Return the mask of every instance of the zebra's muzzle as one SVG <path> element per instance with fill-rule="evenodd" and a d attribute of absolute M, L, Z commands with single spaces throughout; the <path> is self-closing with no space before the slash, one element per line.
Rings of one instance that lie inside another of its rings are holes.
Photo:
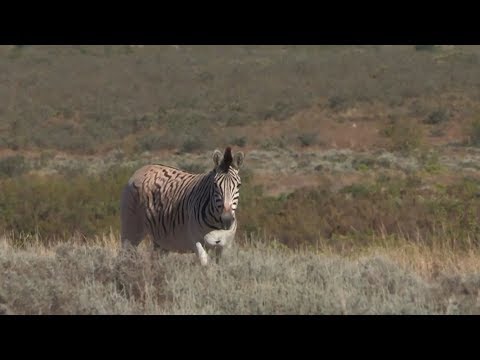
<path fill-rule="evenodd" d="M 224 212 L 223 214 L 222 212 L 221 219 L 222 225 L 224 230 L 228 230 L 231 227 L 234 220 L 234 218 L 231 212 Z"/>

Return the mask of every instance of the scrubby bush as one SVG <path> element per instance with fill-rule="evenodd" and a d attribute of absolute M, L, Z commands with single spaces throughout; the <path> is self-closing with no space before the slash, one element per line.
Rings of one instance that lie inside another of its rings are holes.
<path fill-rule="evenodd" d="M 480 119 L 476 119 L 472 121 L 471 121 L 467 129 L 466 130 L 467 140 L 470 145 L 476 146 L 480 146 Z"/>
<path fill-rule="evenodd" d="M 246 136 L 242 136 L 238 137 L 234 137 L 231 141 L 232 144 L 236 146 L 243 147 L 246 145 L 247 141 L 247 140 Z"/>
<path fill-rule="evenodd" d="M 333 96 L 328 99 L 328 105 L 330 109 L 335 110 L 340 110 L 344 109 L 347 105 L 347 98 L 343 96 Z"/>
<path fill-rule="evenodd" d="M 423 143 L 423 133 L 422 129 L 419 124 L 412 120 L 403 119 L 405 120 L 398 120 L 389 125 L 385 128 L 384 133 L 391 141 L 391 150 L 406 153 L 408 153 L 420 147 Z"/>
<path fill-rule="evenodd" d="M 435 111 L 429 114 L 429 116 L 423 121 L 427 124 L 438 124 L 449 121 L 450 115 L 450 114 L 448 110 L 444 109 L 440 109 Z"/>
<path fill-rule="evenodd" d="M 303 133 L 298 136 L 298 139 L 302 147 L 307 147 L 315 144 L 317 139 L 317 134 L 313 133 Z"/>
<path fill-rule="evenodd" d="M 449 237 L 456 239 L 458 247 L 469 247 L 474 240 L 480 246 L 479 225 L 475 220 L 480 214 L 480 199 L 477 195 L 480 191 L 480 182 L 469 179 L 448 187 L 445 193 L 440 193 L 424 187 L 419 177 L 411 176 L 405 179 L 387 177 L 379 178 L 374 183 L 362 182 L 347 186 L 338 193 L 332 192 L 325 187 L 298 190 L 285 197 L 272 198 L 264 197 L 258 189 L 252 204 L 242 201 L 242 207 L 239 211 L 239 219 L 243 225 L 248 224 L 249 230 L 259 231 L 264 230 L 289 246 L 300 246 L 306 243 L 314 244 L 320 239 L 335 239 L 339 236 L 348 236 L 360 244 L 372 234 L 396 235 L 427 244 L 444 240 Z M 248 210 L 242 211 L 245 206 Z"/>
<path fill-rule="evenodd" d="M 11 177 L 20 175 L 29 170 L 29 166 L 25 159 L 22 155 L 15 155 L 7 157 L 3 158 L 0 158 L 0 177 Z"/>
<path fill-rule="evenodd" d="M 53 176 L 22 176 L 11 179 L 5 179 L 1 181 L 0 204 L 0 228 L 20 233 L 40 234 L 47 237 L 60 236 L 77 232 L 87 235 L 93 235 L 103 231 L 107 231 L 111 227 L 118 228 L 119 204 L 121 191 L 133 171 L 133 168 L 112 168 L 103 173 L 96 175 L 87 175 L 84 171 L 70 174 Z"/>
<path fill-rule="evenodd" d="M 153 151 L 167 149 L 171 149 L 175 148 L 175 144 L 174 139 L 167 135 L 162 135 L 154 133 L 150 133 L 139 137 L 136 148 L 136 150 L 141 152 L 144 151 Z"/>
<path fill-rule="evenodd" d="M 205 141 L 204 142 L 200 136 L 199 137 L 189 138 L 184 141 L 181 146 L 181 151 L 186 153 L 190 153 L 199 151 L 204 150 L 208 148 L 208 146 Z"/>
<path fill-rule="evenodd" d="M 181 162 L 178 167 L 180 169 L 194 174 L 198 174 L 203 173 L 211 169 L 207 169 L 204 165 L 194 162 Z"/>

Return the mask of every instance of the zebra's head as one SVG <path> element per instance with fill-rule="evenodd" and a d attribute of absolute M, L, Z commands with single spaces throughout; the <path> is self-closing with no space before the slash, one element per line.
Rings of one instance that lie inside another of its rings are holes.
<path fill-rule="evenodd" d="M 215 207 L 220 218 L 224 230 L 230 229 L 235 219 L 235 211 L 237 207 L 239 198 L 239 191 L 241 184 L 241 180 L 239 175 L 239 171 L 244 159 L 244 152 L 238 152 L 232 156 L 231 148 L 228 146 L 223 154 L 220 150 L 215 150 L 213 154 L 213 160 L 215 165 L 214 172 L 214 195 Z"/>

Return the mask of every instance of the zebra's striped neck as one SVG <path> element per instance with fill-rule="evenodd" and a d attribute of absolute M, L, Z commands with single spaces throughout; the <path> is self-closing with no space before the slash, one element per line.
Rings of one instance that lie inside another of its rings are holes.
<path fill-rule="evenodd" d="M 197 216 L 197 220 L 199 224 L 203 225 L 207 230 L 221 230 L 221 219 L 220 221 L 221 211 L 215 205 L 215 176 L 216 174 L 214 170 L 210 172 L 202 175 L 201 179 L 198 184 L 198 191 L 203 194 L 200 198 L 198 203 L 199 207 L 196 212 Z"/>

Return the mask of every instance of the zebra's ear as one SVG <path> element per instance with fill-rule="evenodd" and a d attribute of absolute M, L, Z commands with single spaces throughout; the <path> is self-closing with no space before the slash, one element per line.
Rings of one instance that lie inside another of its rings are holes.
<path fill-rule="evenodd" d="M 213 160 L 216 168 L 217 167 L 218 167 L 223 156 L 222 152 L 220 150 L 216 149 L 213 154 Z"/>
<path fill-rule="evenodd" d="M 245 156 L 243 152 L 236 152 L 233 158 L 232 166 L 236 169 L 238 170 L 242 165 L 244 160 Z"/>

